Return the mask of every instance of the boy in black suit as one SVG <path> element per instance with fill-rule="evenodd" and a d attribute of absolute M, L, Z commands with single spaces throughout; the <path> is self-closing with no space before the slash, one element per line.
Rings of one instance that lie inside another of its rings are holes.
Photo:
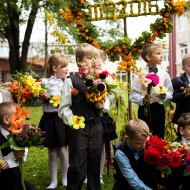
<path fill-rule="evenodd" d="M 190 112 L 190 85 L 189 87 L 190 81 L 190 54 L 188 54 L 184 56 L 182 60 L 182 68 L 184 71 L 184 73 L 180 76 L 173 79 L 172 78 L 173 89 L 174 87 L 173 100 L 172 100 L 175 104 L 176 102 L 176 109 L 173 118 L 172 122 L 176 124 L 178 123 L 178 120 L 181 114 L 184 113 Z"/>

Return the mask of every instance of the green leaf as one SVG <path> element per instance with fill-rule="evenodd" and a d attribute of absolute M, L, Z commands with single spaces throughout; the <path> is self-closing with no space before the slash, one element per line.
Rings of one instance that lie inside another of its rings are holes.
<path fill-rule="evenodd" d="M 23 149 L 27 148 L 27 146 L 23 146 L 23 147 L 17 144 L 13 138 L 12 136 L 9 140 L 10 145 L 11 145 L 14 150 L 25 150 Z"/>
<path fill-rule="evenodd" d="M 7 141 L 0 146 L 0 150 L 6 148 L 6 147 L 10 147 L 10 145 L 9 141 Z"/>

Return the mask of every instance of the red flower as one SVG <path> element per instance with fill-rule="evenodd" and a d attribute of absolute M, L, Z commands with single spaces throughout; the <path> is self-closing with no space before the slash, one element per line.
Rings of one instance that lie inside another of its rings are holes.
<path fill-rule="evenodd" d="M 177 168 L 181 165 L 182 161 L 182 156 L 180 152 L 178 151 L 174 152 L 172 152 L 169 154 L 171 159 L 171 162 L 169 163 L 170 167 L 175 168 Z"/>
<path fill-rule="evenodd" d="M 163 154 L 160 159 L 158 165 L 164 167 L 168 167 L 171 161 L 171 157 L 167 154 Z"/>
<path fill-rule="evenodd" d="M 151 165 L 157 165 L 160 157 L 160 155 L 159 151 L 158 151 L 154 148 L 153 147 L 149 147 L 148 149 L 144 151 L 144 160 Z"/>
<path fill-rule="evenodd" d="M 147 74 L 146 77 L 147 78 L 151 80 L 152 81 L 151 84 L 154 88 L 159 82 L 159 77 L 155 74 Z"/>
<path fill-rule="evenodd" d="M 76 88 L 72 88 L 71 93 L 72 95 L 77 96 L 79 92 Z"/>
<path fill-rule="evenodd" d="M 163 153 L 165 151 L 164 148 L 166 144 L 166 141 L 165 141 L 157 136 L 151 136 L 150 139 L 145 142 L 145 147 L 148 148 L 150 146 L 154 148 L 161 153 Z"/>
<path fill-rule="evenodd" d="M 186 157 L 186 159 L 190 161 L 190 152 L 189 152 Z"/>
<path fill-rule="evenodd" d="M 102 71 L 99 75 L 100 80 L 101 79 L 105 79 L 109 74 L 109 72 L 107 71 Z"/>

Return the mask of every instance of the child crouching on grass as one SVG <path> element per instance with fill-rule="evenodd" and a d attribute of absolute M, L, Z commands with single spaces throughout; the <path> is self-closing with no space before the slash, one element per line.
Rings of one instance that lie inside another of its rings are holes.
<path fill-rule="evenodd" d="M 116 170 L 116 174 L 114 174 L 114 178 L 116 181 L 112 190 L 141 190 L 139 189 L 148 190 L 156 190 L 157 188 L 155 177 L 155 175 L 156 167 L 151 166 L 144 162 L 143 157 L 143 152 L 144 144 L 147 139 L 149 136 L 149 129 L 147 124 L 142 120 L 138 119 L 133 119 L 135 120 L 132 120 L 126 125 L 125 130 L 124 138 L 125 140 L 114 145 L 115 155 L 114 166 Z"/>
<path fill-rule="evenodd" d="M 18 151 L 14 150 L 10 147 L 8 147 L 0 149 L 0 189 L 5 190 L 23 190 L 21 183 L 21 178 L 18 159 L 23 158 L 25 162 L 26 161 L 27 153 L 27 149 Z M 4 103 L 0 103 L 0 146 L 7 141 L 7 138 L 9 134 L 10 134 L 8 129 L 10 126 L 10 118 L 16 111 L 16 105 L 18 104 L 11 102 L 2 102 Z M 25 181 L 25 184 L 26 190 L 35 190 L 35 189 L 29 182 Z"/>

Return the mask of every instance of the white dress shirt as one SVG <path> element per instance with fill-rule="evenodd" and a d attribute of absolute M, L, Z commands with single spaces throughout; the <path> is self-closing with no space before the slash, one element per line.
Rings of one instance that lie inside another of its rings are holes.
<path fill-rule="evenodd" d="M 159 83 L 157 86 L 153 87 L 152 86 L 151 95 L 151 102 L 149 103 L 153 103 L 157 102 L 161 104 L 168 100 L 171 100 L 173 96 L 173 88 L 170 76 L 169 75 L 167 72 L 159 68 L 158 67 L 158 72 L 157 74 L 159 78 Z M 140 89 L 142 89 L 142 85 L 138 80 L 139 76 L 137 75 L 133 75 L 132 81 L 132 85 L 129 97 L 129 100 L 132 102 L 142 106 L 144 104 L 143 101 L 144 98 L 146 94 Z M 160 99 L 158 94 L 156 94 L 156 88 L 160 86 L 162 86 L 167 88 L 166 96 L 167 97 L 163 100 Z M 149 68 L 147 65 L 144 69 L 144 72 L 148 74 L 149 72 Z"/>

